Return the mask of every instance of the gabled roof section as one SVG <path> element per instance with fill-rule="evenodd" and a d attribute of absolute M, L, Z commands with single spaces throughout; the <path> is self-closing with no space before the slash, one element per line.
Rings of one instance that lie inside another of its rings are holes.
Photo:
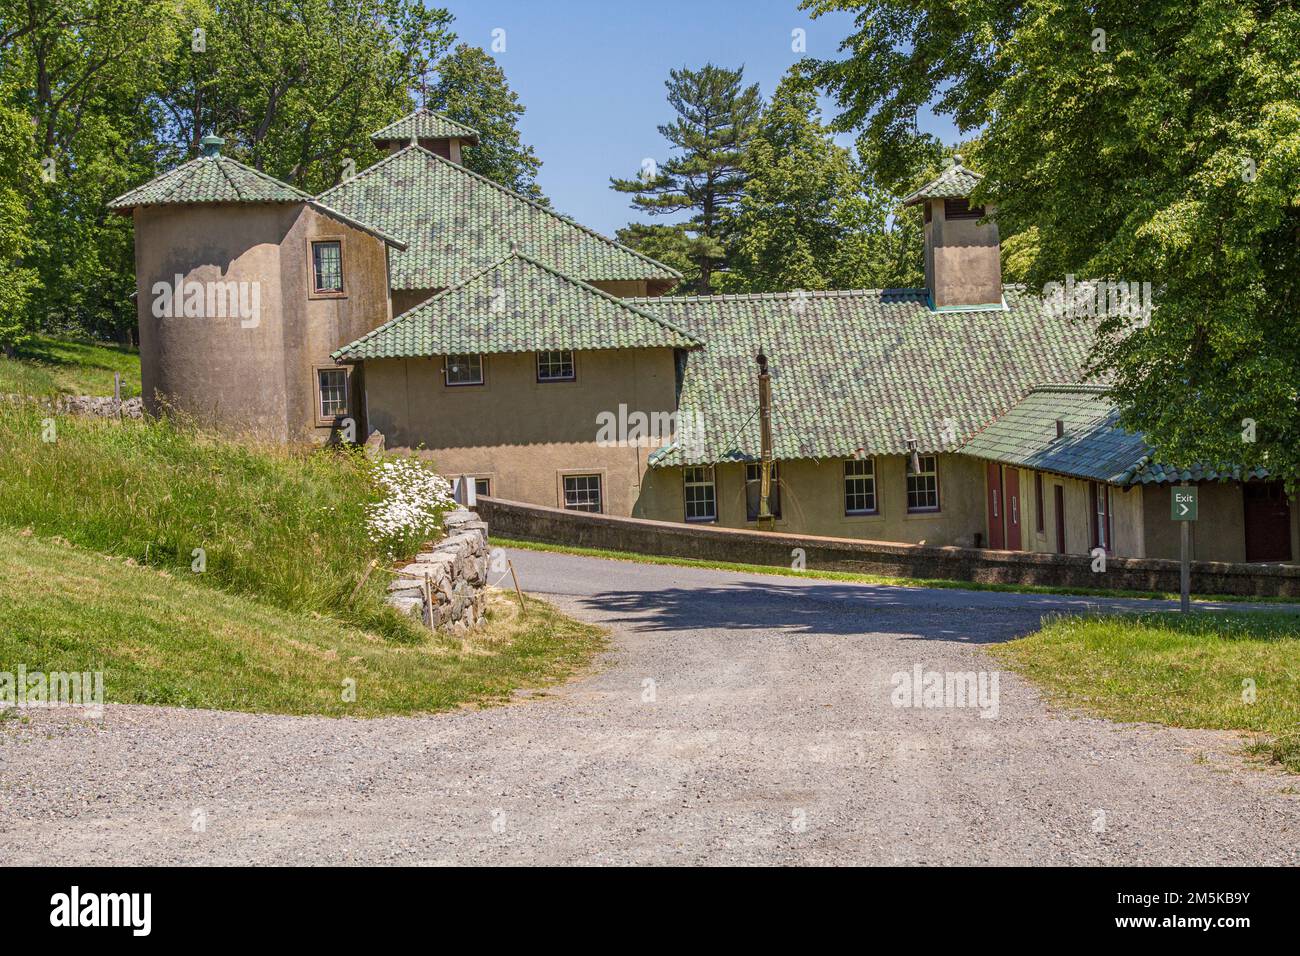
<path fill-rule="evenodd" d="M 1214 467 L 1198 464 L 1182 470 L 1152 460 L 1153 450 L 1144 437 L 1126 431 L 1118 425 L 1118 410 L 1109 399 L 1103 386 L 1049 384 L 1033 388 L 1026 396 L 986 426 L 960 449 L 961 453 L 1026 468 L 1117 485 L 1150 484 L 1170 484 L 1182 481 L 1239 480 L 1268 477 L 1265 469 L 1244 470 L 1237 466 Z M 1061 420 L 1063 435 L 1057 436 L 1056 421 Z"/>
<path fill-rule="evenodd" d="M 108 209 L 127 210 L 140 206 L 209 203 L 302 203 L 311 201 L 311 196 L 266 174 L 224 156 L 217 155 L 195 158 L 108 202 Z"/>
<path fill-rule="evenodd" d="M 1080 385 L 1039 385 L 963 445 L 961 453 L 1012 465 L 1074 477 L 1119 484 L 1149 455 L 1151 448 L 1141 436 L 1128 433 L 1118 426 L 1118 412 L 1101 387 Z M 1062 436 L 1057 435 L 1057 420 L 1062 422 Z"/>
<path fill-rule="evenodd" d="M 700 342 L 664 319 L 566 275 L 517 250 L 454 287 L 440 293 L 334 353 L 333 359 L 347 361 L 457 354 L 485 354 L 567 349 L 590 350 L 625 348 L 692 348 Z"/>
<path fill-rule="evenodd" d="M 939 176 L 922 186 L 902 200 L 902 205 L 907 206 L 915 205 L 930 199 L 943 198 L 956 198 L 969 196 L 984 176 L 964 166 L 960 155 L 954 155 L 952 164 L 946 167 Z"/>
<path fill-rule="evenodd" d="M 443 115 L 422 107 L 371 134 L 370 139 L 377 145 L 395 142 L 409 143 L 413 140 L 457 138 L 476 145 L 479 140 L 478 132 Z"/>
<path fill-rule="evenodd" d="M 1095 337 L 1091 323 L 1045 316 L 1040 300 L 1017 285 L 1004 287 L 1007 311 L 932 312 L 924 290 L 875 290 L 633 299 L 628 302 L 660 315 L 707 343 L 686 358 L 678 410 L 703 434 L 654 460 L 656 466 L 757 460 L 760 448 L 756 354 L 761 350 L 768 356 L 771 375 L 774 455 L 779 460 L 840 458 L 908 453 L 907 440 L 914 439 L 920 452 L 952 451 L 978 428 L 1012 406 L 1033 386 L 1044 381 L 1078 381 Z"/>
<path fill-rule="evenodd" d="M 391 285 L 394 290 L 449 288 L 507 256 L 513 242 L 550 268 L 587 282 L 606 280 L 677 280 L 682 277 L 674 270 L 552 211 L 546 207 L 417 145 L 401 149 L 317 197 L 337 209 L 408 240 L 409 248 L 391 259 Z"/>

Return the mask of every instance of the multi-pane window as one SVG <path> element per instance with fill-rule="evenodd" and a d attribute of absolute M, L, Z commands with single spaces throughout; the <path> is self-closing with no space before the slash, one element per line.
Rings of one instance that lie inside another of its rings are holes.
<path fill-rule="evenodd" d="M 687 521 L 714 521 L 717 517 L 714 469 L 710 466 L 685 468 L 685 516 Z"/>
<path fill-rule="evenodd" d="M 465 385 L 479 385 L 484 383 L 482 355 L 476 354 L 447 355 L 445 367 L 446 384 L 450 386 Z"/>
<path fill-rule="evenodd" d="M 313 286 L 315 293 L 339 293 L 343 291 L 343 283 L 341 259 L 341 242 L 336 240 L 330 241 L 312 242 Z"/>
<path fill-rule="evenodd" d="M 914 470 L 912 460 L 908 459 L 907 490 L 908 512 L 939 510 L 939 494 L 937 472 L 937 457 L 932 455 L 919 457 L 920 470 Z"/>
<path fill-rule="evenodd" d="M 761 463 L 747 463 L 746 471 L 747 520 L 754 521 L 758 518 L 761 493 Z M 772 461 L 769 494 L 769 511 L 774 518 L 781 518 L 779 463 Z"/>
<path fill-rule="evenodd" d="M 570 475 L 563 478 L 564 496 L 564 507 L 569 510 L 589 512 L 602 512 L 601 489 L 601 480 L 599 475 Z"/>
<path fill-rule="evenodd" d="M 570 350 L 557 350 L 537 352 L 537 381 L 542 382 L 574 381 L 575 377 L 574 353 Z"/>
<path fill-rule="evenodd" d="M 318 370 L 319 418 L 329 419 L 346 414 L 348 409 L 347 384 L 347 371 L 341 368 L 326 368 Z"/>
<path fill-rule="evenodd" d="M 480 496 L 491 497 L 491 478 L 474 478 L 475 493 L 476 497 Z"/>
<path fill-rule="evenodd" d="M 845 513 L 849 515 L 860 514 L 871 514 L 877 511 L 876 487 L 874 469 L 874 459 L 852 459 L 844 462 L 844 491 Z"/>

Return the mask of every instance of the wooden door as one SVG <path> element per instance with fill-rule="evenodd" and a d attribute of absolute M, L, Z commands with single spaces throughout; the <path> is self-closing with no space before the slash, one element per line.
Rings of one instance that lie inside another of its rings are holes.
<path fill-rule="evenodd" d="M 989 547 L 993 549 L 1003 549 L 1005 545 L 1004 522 L 1004 507 L 1001 468 L 998 464 L 990 462 L 987 466 L 987 508 L 989 537 L 988 535 Z"/>
<path fill-rule="evenodd" d="M 1066 549 L 1065 533 L 1066 523 L 1064 489 L 1062 485 L 1056 483 L 1054 490 L 1056 549 L 1058 554 L 1066 554 Z"/>
<path fill-rule="evenodd" d="M 1015 468 L 1006 468 L 1005 473 L 1005 507 L 1006 529 L 1006 549 L 1011 550 L 1022 550 L 1022 512 L 1020 496 L 1019 470 Z"/>
<path fill-rule="evenodd" d="M 1252 481 L 1243 484 L 1245 539 L 1245 554 L 1247 562 L 1286 561 L 1292 559 L 1290 507 L 1281 481 Z"/>

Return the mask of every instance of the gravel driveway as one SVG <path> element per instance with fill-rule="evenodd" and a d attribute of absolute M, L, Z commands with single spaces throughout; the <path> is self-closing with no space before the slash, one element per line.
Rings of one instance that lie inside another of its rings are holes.
<path fill-rule="evenodd" d="M 98 725 L 46 714 L 0 726 L 0 854 L 14 863 L 474 863 L 1295 864 L 1300 862 L 1300 802 L 1294 778 L 1242 766 L 1235 735 L 1126 725 L 1056 714 L 1015 674 L 999 674 L 997 717 L 986 707 L 908 708 L 891 704 L 896 671 L 987 672 L 996 667 L 982 646 L 1034 630 L 1043 615 L 1098 603 L 1062 597 L 864 586 L 522 552 L 512 555 L 524 586 L 576 616 L 610 626 L 614 645 L 596 673 L 543 696 L 506 707 L 431 717 L 351 721 L 110 706 Z"/>

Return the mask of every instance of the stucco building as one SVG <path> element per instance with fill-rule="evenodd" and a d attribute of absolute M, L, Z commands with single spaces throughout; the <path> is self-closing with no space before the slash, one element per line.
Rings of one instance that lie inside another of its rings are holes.
<path fill-rule="evenodd" d="M 680 278 L 673 270 L 466 169 L 460 160 L 478 141 L 473 130 L 422 109 L 373 134 L 377 162 L 315 198 L 220 155 L 220 141 L 208 138 L 204 155 L 115 200 L 114 209 L 134 216 L 145 399 L 152 411 L 175 409 L 216 426 L 254 431 L 281 441 L 359 440 L 378 430 L 389 445 L 430 457 L 444 474 L 472 478 L 480 494 L 580 510 L 745 527 L 757 519 L 759 435 L 756 353 L 770 360 L 775 483 L 770 501 L 778 530 L 933 544 L 1156 557 L 1176 557 L 1179 531 L 1168 515 L 1169 487 L 1185 479 L 1203 487 L 1193 555 L 1204 560 L 1294 561 L 1297 557 L 1297 510 L 1268 475 L 1172 471 L 1140 438 L 1121 431 L 1102 388 L 1081 384 L 1094 326 L 1045 308 L 1040 296 L 1002 282 L 995 211 L 969 204 L 980 175 L 957 161 L 903 202 L 924 207 L 926 288 L 702 297 L 665 297 Z"/>

